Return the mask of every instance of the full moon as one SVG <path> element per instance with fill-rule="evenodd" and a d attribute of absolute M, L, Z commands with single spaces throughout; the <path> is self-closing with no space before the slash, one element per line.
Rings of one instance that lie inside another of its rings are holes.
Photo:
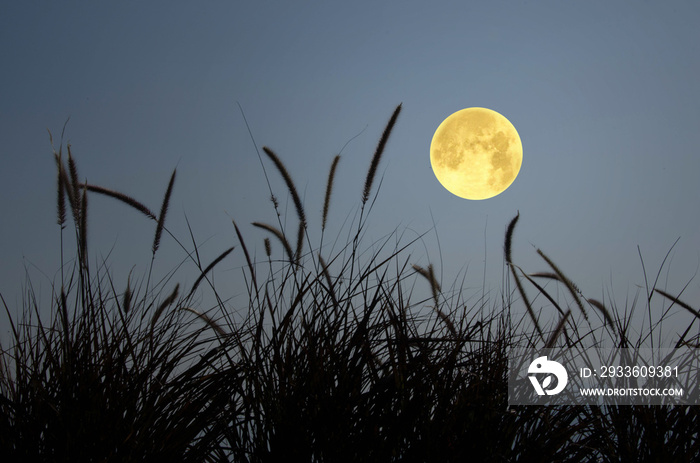
<path fill-rule="evenodd" d="M 436 130 L 430 146 L 430 159 L 432 168 L 439 182 L 449 191 L 459 197 L 475 200 L 488 199 L 505 191 L 513 182 L 517 176 L 521 167 L 523 154 L 520 138 L 515 128 L 504 116 L 490 109 L 474 107 L 457 111 L 445 119 Z"/>

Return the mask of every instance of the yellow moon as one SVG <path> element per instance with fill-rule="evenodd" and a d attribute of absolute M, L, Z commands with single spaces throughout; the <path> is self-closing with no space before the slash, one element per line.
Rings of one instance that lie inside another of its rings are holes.
<path fill-rule="evenodd" d="M 488 199 L 505 191 L 513 182 L 517 176 L 521 167 L 523 154 L 520 138 L 515 128 L 504 116 L 490 109 L 474 107 L 458 111 L 446 118 L 438 127 L 432 139 L 430 150 L 431 166 L 439 182 L 450 192 L 460 197 L 475 200 Z"/>

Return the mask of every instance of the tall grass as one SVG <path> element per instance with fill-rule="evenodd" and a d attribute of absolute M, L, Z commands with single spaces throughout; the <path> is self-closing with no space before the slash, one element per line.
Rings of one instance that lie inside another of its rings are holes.
<path fill-rule="evenodd" d="M 313 243 L 309 216 L 283 159 L 269 148 L 263 148 L 293 199 L 298 227 L 285 228 L 254 221 L 262 236 L 247 237 L 233 221 L 237 242 L 205 266 L 200 260 L 194 237 L 188 250 L 167 228 L 165 219 L 176 176 L 173 171 L 158 215 L 127 194 L 82 182 L 70 149 L 66 166 L 60 149 L 55 155 L 57 170 L 57 214 L 61 237 L 67 229 L 67 208 L 72 215 L 77 258 L 62 263 L 64 270 L 55 284 L 47 321 L 29 281 L 21 319 L 15 319 L 2 298 L 12 331 L 11 346 L 3 347 L 0 357 L 0 452 L 11 461 L 141 461 L 145 460 L 246 461 L 657 461 L 664 454 L 672 461 L 696 461 L 700 456 L 697 407 L 512 407 L 507 404 L 507 352 L 515 346 L 544 347 L 602 341 L 623 347 L 645 345 L 654 333 L 633 334 L 630 325 L 637 304 L 622 308 L 585 297 L 559 266 L 540 249 L 545 271 L 527 272 L 515 263 L 512 250 L 519 214 L 509 223 L 504 236 L 505 261 L 510 275 L 501 299 L 469 308 L 461 291 L 443 291 L 430 264 L 425 268 L 411 261 L 409 252 L 416 240 L 406 242 L 398 230 L 379 242 L 363 243 L 364 229 L 372 211 L 374 178 L 401 109 L 399 104 L 386 125 L 361 187 L 359 219 L 350 223 L 347 244 L 330 252 L 323 244 L 340 154 L 333 159 L 323 200 L 319 243 Z M 199 273 L 193 285 L 185 289 L 174 283 L 175 271 L 151 285 L 151 270 L 143 281 L 114 282 L 106 264 L 90 264 L 87 234 L 90 194 L 106 195 L 129 206 L 155 225 L 151 263 L 166 235 L 177 242 Z M 215 285 L 201 286 L 224 259 L 239 259 L 248 294 L 245 307 L 232 308 L 220 298 Z M 654 282 L 647 292 L 647 304 L 655 294 L 699 318 L 697 310 Z M 213 312 L 196 307 L 197 293 L 211 290 L 219 303 Z M 252 239 L 264 242 L 265 256 L 260 262 L 248 251 Z M 691 323 L 676 345 L 698 345 Z"/>
<path fill-rule="evenodd" d="M 146 213 L 146 208 L 132 199 L 80 183 L 75 162 L 69 150 L 68 168 L 63 164 L 60 152 L 56 154 L 58 173 L 58 216 L 62 234 L 66 219 L 64 199 L 68 199 L 72 211 L 78 255 L 76 260 L 63 262 L 60 280 L 53 288 L 49 321 L 41 317 L 44 312 L 30 285 L 26 293 L 22 319 L 14 320 L 6 303 L 2 300 L 12 331 L 12 346 L 2 349 L 0 384 L 0 447 L 5 461 L 138 461 L 161 459 L 201 461 L 209 457 L 215 445 L 213 430 L 220 426 L 215 420 L 223 408 L 218 378 L 227 370 L 215 371 L 211 362 L 216 353 L 208 346 L 212 337 L 204 327 L 198 328 L 186 319 L 183 309 L 190 300 L 179 296 L 179 285 L 167 291 L 164 285 L 157 288 L 127 285 L 123 291 L 117 290 L 105 264 L 93 269 L 87 255 L 87 190 L 110 194 Z M 164 223 L 162 211 L 155 230 L 154 254 Z"/>

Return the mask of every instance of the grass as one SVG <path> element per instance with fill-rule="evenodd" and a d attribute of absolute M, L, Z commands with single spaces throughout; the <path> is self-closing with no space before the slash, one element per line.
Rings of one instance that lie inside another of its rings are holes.
<path fill-rule="evenodd" d="M 461 291 L 443 291 L 430 264 L 426 269 L 411 262 L 408 252 L 416 241 L 404 242 L 398 230 L 382 241 L 365 245 L 362 239 L 376 196 L 374 177 L 401 108 L 397 106 L 371 159 L 360 196 L 361 214 L 351 225 L 346 245 L 329 252 L 323 243 L 340 155 L 332 161 L 325 191 L 320 243 L 313 245 L 307 216 L 291 175 L 278 155 L 268 147 L 262 148 L 285 183 L 295 206 L 297 225 L 253 223 L 262 233 L 266 253 L 262 262 L 251 258 L 248 241 L 234 221 L 237 242 L 205 266 L 201 263 L 193 236 L 190 250 L 168 231 L 165 220 L 176 174 L 172 174 L 158 216 L 138 201 L 122 193 L 82 183 L 69 146 L 66 164 L 60 149 L 56 154 L 58 223 L 61 235 L 72 234 L 76 243 L 76 259 L 66 260 L 53 290 L 48 320 L 29 283 L 20 320 L 2 299 L 12 330 L 11 346 L 2 346 L 0 358 L 0 450 L 7 461 L 134 461 L 171 459 L 177 461 L 497 461 L 659 461 L 697 461 L 700 456 L 698 407 L 512 407 L 507 404 L 507 350 L 514 346 L 542 347 L 603 340 L 619 347 L 648 344 L 660 320 L 649 320 L 650 332 L 633 337 L 629 326 L 637 308 L 635 303 L 623 308 L 586 298 L 550 257 L 538 250 L 547 271 L 527 273 L 514 262 L 511 249 L 519 214 L 508 225 L 504 239 L 505 259 L 510 275 L 501 300 L 468 309 Z M 89 195 L 102 194 L 126 204 L 154 224 L 152 263 L 166 234 L 176 241 L 200 273 L 192 286 L 183 290 L 173 282 L 177 268 L 153 284 L 151 272 L 141 281 L 119 285 L 111 279 L 106 262 L 91 266 L 87 238 Z M 231 312 L 212 284 L 208 288 L 219 302 L 215 310 L 197 308 L 196 297 L 213 269 L 226 259 L 240 259 L 247 288 L 247 306 L 242 317 Z M 647 307 L 656 295 L 700 318 L 695 308 L 653 283 L 647 290 Z M 698 345 L 691 323 L 676 345 Z M 547 301 L 553 313 L 544 318 L 533 303 L 537 297 Z M 546 282 L 563 287 L 563 293 L 548 289 Z M 68 227 L 67 210 L 72 214 L 72 227 Z"/>

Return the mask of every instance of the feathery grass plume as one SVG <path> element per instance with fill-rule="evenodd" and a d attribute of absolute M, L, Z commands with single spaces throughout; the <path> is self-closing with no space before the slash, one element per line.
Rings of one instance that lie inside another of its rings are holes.
<path fill-rule="evenodd" d="M 60 185 L 59 195 L 63 195 L 65 199 L 67 197 L 71 210 L 75 224 L 77 225 L 79 212 L 79 201 L 76 197 L 73 187 L 71 183 L 66 169 L 62 162 L 58 172 Z M 65 211 L 65 204 L 64 209 Z"/>
<path fill-rule="evenodd" d="M 58 162 L 60 162 L 59 172 L 58 174 L 61 187 L 68 200 L 71 207 L 71 212 L 74 213 L 76 200 L 71 183 L 69 178 L 65 167 L 62 161 L 59 156 Z"/>
<path fill-rule="evenodd" d="M 154 331 L 154 327 L 165 309 L 174 303 L 179 293 L 179 284 L 176 284 L 175 288 L 165 300 L 159 305 L 151 319 L 150 328 L 151 337 Z"/>
<path fill-rule="evenodd" d="M 125 194 L 99 186 L 90 184 L 83 184 L 87 187 L 88 191 L 105 195 L 118 200 L 134 208 L 153 220 L 158 220 L 153 212 L 140 202 Z"/>
<path fill-rule="evenodd" d="M 300 265 L 303 248 L 305 225 L 300 221 L 297 237 L 297 243 L 295 255 L 295 264 Z"/>
<path fill-rule="evenodd" d="M 198 311 L 188 307 L 181 309 L 192 313 L 202 320 L 220 336 L 222 337 L 226 337 L 228 333 L 221 327 L 221 325 L 216 322 L 210 317 L 206 314 Z"/>
<path fill-rule="evenodd" d="M 336 155 L 333 160 L 329 173 L 327 183 L 324 201 L 323 211 L 322 218 L 322 231 L 324 231 L 326 226 L 329 209 L 330 202 L 334 180 L 336 170 L 338 163 L 340 159 L 340 155 Z"/>
<path fill-rule="evenodd" d="M 595 299 L 589 298 L 588 297 L 587 302 L 600 311 L 603 315 L 606 322 L 610 327 L 614 327 L 614 322 L 612 317 L 606 307 L 599 301 Z"/>
<path fill-rule="evenodd" d="M 210 263 L 202 272 L 193 285 L 187 297 L 188 300 L 197 288 L 198 286 L 205 277 L 208 272 L 215 266 L 225 258 L 229 253 L 233 251 L 234 247 L 231 247 L 225 251 Z"/>
<path fill-rule="evenodd" d="M 66 214 L 64 181 L 62 177 L 66 174 L 64 173 L 62 163 L 61 154 L 55 153 L 55 156 L 57 168 L 57 223 L 60 225 L 61 229 L 65 228 Z"/>
<path fill-rule="evenodd" d="M 68 164 L 71 183 L 74 189 L 77 189 L 79 183 L 78 180 L 78 174 L 76 162 L 72 156 L 71 147 L 70 143 L 67 145 L 68 155 Z"/>
<path fill-rule="evenodd" d="M 565 326 L 566 322 L 571 314 L 571 310 L 567 310 L 567 311 L 561 319 L 552 333 L 550 337 L 545 344 L 544 349 L 553 348 L 555 344 L 557 339 L 563 330 Z"/>
<path fill-rule="evenodd" d="M 552 280 L 561 281 L 560 277 L 556 273 L 550 272 L 534 272 L 529 275 L 529 276 L 534 277 L 550 279 Z"/>
<path fill-rule="evenodd" d="M 669 299 L 680 306 L 688 311 L 696 317 L 700 319 L 700 312 L 693 308 L 688 304 L 682 301 L 676 297 L 665 291 L 655 288 L 654 291 Z"/>
<path fill-rule="evenodd" d="M 263 145 L 263 150 L 273 162 L 283 178 L 290 192 L 300 221 L 303 225 L 306 229 L 306 219 L 304 209 L 294 183 L 289 173 L 284 165 L 277 155 L 269 148 Z"/>
<path fill-rule="evenodd" d="M 394 111 L 381 137 L 370 164 L 364 186 L 362 197 L 362 203 L 363 205 L 368 201 L 374 179 L 376 175 L 377 168 L 384 150 L 386 143 L 403 105 L 399 104 Z"/>
<path fill-rule="evenodd" d="M 87 266 L 88 261 L 87 258 L 87 188 L 83 188 L 81 200 L 80 219 L 80 234 L 79 232 L 80 240 L 79 244 L 80 248 L 80 255 L 84 265 Z"/>
<path fill-rule="evenodd" d="M 265 239 L 264 237 L 264 245 L 266 256 L 269 257 L 271 256 L 271 246 L 270 239 L 266 237 Z"/>
<path fill-rule="evenodd" d="M 559 280 L 564 284 L 572 295 L 576 303 L 584 316 L 584 317 L 588 322 L 588 316 L 586 311 L 581 301 L 579 296 L 580 292 L 574 283 L 567 277 L 563 273 L 554 262 L 539 249 L 538 248 L 537 252 L 548 264 L 557 275 Z"/>
<path fill-rule="evenodd" d="M 283 233 L 274 227 L 270 225 L 264 223 L 258 222 L 253 222 L 252 225 L 258 228 L 263 229 L 275 235 L 282 244 L 289 258 L 289 261 L 293 263 L 296 261 L 294 254 L 289 243 Z"/>
<path fill-rule="evenodd" d="M 505 245 L 504 243 L 506 261 L 508 264 L 512 264 L 512 237 L 514 230 L 516 224 L 519 219 L 519 210 L 515 216 L 508 225 L 505 237 Z"/>
<path fill-rule="evenodd" d="M 169 182 L 161 207 L 160 216 L 159 214 L 152 250 L 154 256 L 159 246 L 161 237 L 165 222 L 165 219 L 167 212 L 176 174 L 176 169 L 174 169 Z"/>
<path fill-rule="evenodd" d="M 71 146 L 67 144 L 68 152 L 68 171 L 64 167 L 62 170 L 62 179 L 72 212 L 75 225 L 78 226 L 80 221 L 79 215 L 80 213 L 80 200 L 78 188 L 77 166 L 71 152 Z"/>
<path fill-rule="evenodd" d="M 127 280 L 127 286 L 124 292 L 122 300 L 122 308 L 127 315 L 130 310 L 133 296 L 133 292 L 130 286 L 130 274 Z"/>
<path fill-rule="evenodd" d="M 515 265 L 513 265 L 512 258 L 512 237 L 515 226 L 519 218 L 519 210 L 513 219 L 512 219 L 507 228 L 504 245 L 505 251 L 506 262 L 510 269 L 519 292 L 527 309 L 528 313 L 531 318 L 540 337 L 544 340 L 544 335 L 534 311 L 517 274 Z"/>

